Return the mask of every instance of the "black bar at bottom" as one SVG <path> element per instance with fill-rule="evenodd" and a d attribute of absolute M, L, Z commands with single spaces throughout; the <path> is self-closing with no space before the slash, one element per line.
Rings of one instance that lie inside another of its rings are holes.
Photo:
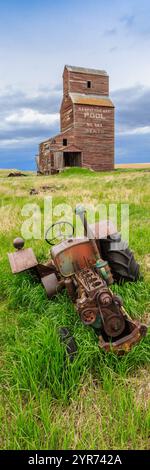
<path fill-rule="evenodd" d="M 59 469 L 64 468 L 69 468 L 69 465 L 99 465 L 122 465 L 127 464 L 131 465 L 136 464 L 145 466 L 146 464 L 150 464 L 150 451 L 139 450 L 135 451 L 110 450 L 109 451 L 101 450 L 97 450 L 93 451 L 89 450 L 88 451 L 80 450 L 51 451 L 47 450 L 43 451 L 38 450 L 36 451 L 30 450 L 32 451 L 12 451 L 2 450 L 0 453 L 0 460 L 1 468 L 3 468 L 2 465 L 11 465 L 16 464 L 26 468 L 27 467 L 33 465 L 43 465 L 52 466 Z"/>

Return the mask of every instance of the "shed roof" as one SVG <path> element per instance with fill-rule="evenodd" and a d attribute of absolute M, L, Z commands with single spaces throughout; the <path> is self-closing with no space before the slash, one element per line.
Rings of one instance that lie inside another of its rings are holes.
<path fill-rule="evenodd" d="M 65 68 L 70 71 L 81 73 L 83 73 L 98 75 L 107 75 L 107 72 L 103 70 L 101 70 L 90 68 L 79 67 L 75 66 L 65 65 Z"/>
<path fill-rule="evenodd" d="M 71 145 L 63 146 L 59 149 L 59 151 L 68 152 L 80 152 L 83 150 L 79 147 L 78 147 L 74 144 L 69 144 Z"/>
<path fill-rule="evenodd" d="M 88 95 L 84 94 L 70 93 L 69 95 L 71 99 L 74 104 L 80 104 L 96 106 L 109 107 L 113 108 L 114 106 L 111 100 L 107 96 L 95 95 Z"/>

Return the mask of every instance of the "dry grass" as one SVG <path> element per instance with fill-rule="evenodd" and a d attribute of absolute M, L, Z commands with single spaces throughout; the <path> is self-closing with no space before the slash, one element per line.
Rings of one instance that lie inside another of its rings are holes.
<path fill-rule="evenodd" d="M 10 203 L 9 205 L 7 205 L 0 207 L 0 233 L 5 234 L 3 235 L 8 234 L 16 228 L 19 227 L 20 211 L 20 209 L 16 207 L 12 210 L 12 207 Z M 18 229 L 19 231 L 19 228 Z"/>
<path fill-rule="evenodd" d="M 97 340 L 91 328 L 86 328 L 81 323 L 65 293 L 53 301 L 48 301 L 41 286 L 25 274 L 13 277 L 10 272 L 7 256 L 7 252 L 12 250 L 12 241 L 20 232 L 22 220 L 21 210 L 25 203 L 38 203 L 43 213 L 43 199 L 45 195 L 53 195 L 53 207 L 63 201 L 74 208 L 77 203 L 92 203 L 95 207 L 102 202 L 107 204 L 117 202 L 120 211 L 120 202 L 130 203 L 130 245 L 144 272 L 144 281 L 136 283 L 112 287 L 123 297 L 125 306 L 131 315 L 150 323 L 150 258 L 149 249 L 150 231 L 149 210 L 150 172 L 142 170 L 119 170 L 109 173 L 97 173 L 72 169 L 60 175 L 43 177 L 38 177 L 34 174 L 24 178 L 7 178 L 7 172 L 0 173 L 0 189 L 1 203 L 0 210 L 1 244 L 0 275 L 1 317 L 0 333 L 1 361 L 1 388 L 2 398 L 0 407 L 1 423 L 1 447 L 12 449 L 100 449 L 149 449 L 149 400 L 150 396 L 149 379 L 150 356 L 149 335 L 126 356 L 119 358 L 111 354 L 105 356 L 98 347 Z M 78 357 L 72 366 L 66 359 L 65 352 L 59 340 L 57 329 L 63 325 L 68 326 L 78 345 Z M 38 259 L 43 260 L 48 257 L 48 248 L 44 240 L 32 241 L 27 244 L 32 246 Z M 40 193 L 31 197 L 29 191 L 35 187 Z M 40 189 L 45 185 L 52 187 L 46 193 Z"/>
<path fill-rule="evenodd" d="M 126 164 L 115 164 L 115 169 L 140 169 L 144 168 L 146 169 L 150 169 L 150 163 L 136 163 L 130 164 L 132 163 L 128 163 Z"/>

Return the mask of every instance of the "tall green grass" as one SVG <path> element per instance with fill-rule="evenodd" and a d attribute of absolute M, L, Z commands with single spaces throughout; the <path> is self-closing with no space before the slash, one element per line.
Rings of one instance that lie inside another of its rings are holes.
<path fill-rule="evenodd" d="M 70 448 L 81 449 L 124 449 L 149 448 L 150 418 L 149 397 L 148 393 L 150 357 L 150 333 L 126 355 L 119 357 L 112 353 L 106 353 L 98 347 L 98 340 L 92 329 L 82 324 L 66 292 L 62 292 L 52 302 L 48 300 L 42 287 L 36 280 L 26 273 L 16 276 L 11 275 L 6 252 L 11 250 L 12 240 L 16 235 L 21 222 L 21 217 L 11 226 L 9 231 L 2 230 L 0 237 L 0 333 L 1 367 L 0 375 L 1 393 L 0 415 L 1 419 L 1 448 L 16 449 L 66 449 Z M 134 284 L 114 285 L 112 289 L 123 297 L 125 307 L 132 317 L 147 321 L 150 309 L 150 291 L 149 274 L 144 262 L 149 252 L 149 227 L 148 217 L 149 205 L 143 201 L 145 176 L 140 172 L 133 172 L 135 179 L 133 186 L 133 200 L 136 189 L 143 187 L 142 202 L 140 207 L 131 200 L 131 245 L 140 261 L 145 275 L 144 280 Z M 94 174 L 90 172 L 76 172 L 70 170 L 67 174 L 46 178 L 54 185 L 63 180 L 71 192 L 73 184 L 79 188 L 84 186 L 91 194 L 91 199 L 96 197 L 95 180 L 104 197 L 111 185 L 112 197 L 116 195 L 116 188 L 103 178 L 111 175 Z M 3 178 L 2 183 L 3 204 L 9 203 L 13 211 L 20 209 L 25 201 L 29 201 L 29 188 L 37 184 L 36 176 L 31 176 L 17 183 L 17 188 L 26 192 L 22 199 L 18 196 L 12 198 L 4 192 L 5 186 L 10 189 L 14 183 Z M 70 362 L 64 345 L 59 340 L 59 326 L 67 326 L 75 339 L 78 351 L 73 363 Z M 48 257 L 48 250 L 43 241 L 31 242 L 26 245 L 32 245 L 39 259 Z M 119 187 L 125 172 L 117 171 L 113 177 Z M 128 171 L 124 180 L 124 188 L 129 188 Z M 63 200 L 69 200 L 69 194 L 63 189 Z M 62 198 L 57 193 L 54 197 L 55 202 Z M 41 177 L 40 184 L 45 183 L 45 179 Z M 139 230 L 143 235 L 139 241 Z M 42 194 L 39 200 L 42 208 Z M 149 181 L 146 174 L 146 186 Z"/>

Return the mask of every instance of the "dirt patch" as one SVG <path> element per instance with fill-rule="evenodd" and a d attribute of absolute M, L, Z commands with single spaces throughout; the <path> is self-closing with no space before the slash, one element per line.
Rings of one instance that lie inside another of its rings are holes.
<path fill-rule="evenodd" d="M 37 195 L 38 194 L 38 190 L 37 190 L 34 188 L 32 188 L 29 193 L 31 195 Z"/>
<path fill-rule="evenodd" d="M 33 188 L 32 187 L 29 193 L 31 195 L 36 195 L 42 192 L 42 193 L 45 192 L 55 192 L 61 189 L 64 189 L 64 186 L 63 185 L 55 186 L 49 185 L 45 185 L 38 188 L 39 189 Z"/>
<path fill-rule="evenodd" d="M 8 177 L 21 177 L 28 176 L 22 173 L 17 171 L 18 172 L 10 172 L 8 175 Z"/>

